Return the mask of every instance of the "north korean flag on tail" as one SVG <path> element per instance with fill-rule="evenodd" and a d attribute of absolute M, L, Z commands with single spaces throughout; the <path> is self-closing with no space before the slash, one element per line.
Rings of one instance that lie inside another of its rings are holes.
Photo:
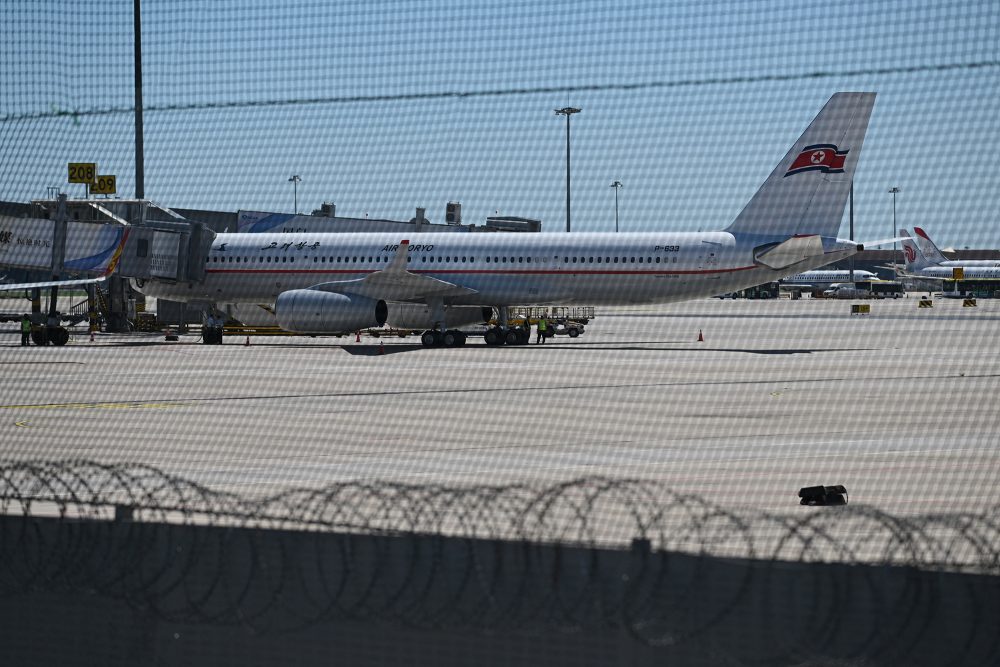
<path fill-rule="evenodd" d="M 818 144 L 805 147 L 795 159 L 783 177 L 808 171 L 817 170 L 826 173 L 844 173 L 844 164 L 848 150 L 842 152 L 838 150 L 836 146 L 831 144 Z"/>

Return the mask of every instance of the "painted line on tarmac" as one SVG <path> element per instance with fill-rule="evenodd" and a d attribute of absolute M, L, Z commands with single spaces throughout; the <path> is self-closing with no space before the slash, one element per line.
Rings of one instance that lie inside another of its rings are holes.
<path fill-rule="evenodd" d="M 25 405 L 2 405 L 0 409 L 6 409 L 10 410 L 17 409 L 166 409 L 186 406 L 188 402 L 151 402 L 130 401 L 126 402 L 103 402 L 81 403 L 60 403 Z"/>

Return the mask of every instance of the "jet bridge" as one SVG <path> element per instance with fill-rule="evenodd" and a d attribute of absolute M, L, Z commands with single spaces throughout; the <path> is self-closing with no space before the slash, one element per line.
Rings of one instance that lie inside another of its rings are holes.
<path fill-rule="evenodd" d="M 132 292 L 128 279 L 202 282 L 205 276 L 205 261 L 215 235 L 203 223 L 188 220 L 147 200 L 69 200 L 62 194 L 58 199 L 32 201 L 28 217 L 0 216 L 0 271 L 21 270 L 28 274 L 24 282 L 43 282 L 95 278 L 114 270 L 102 290 L 92 283 L 87 285 L 92 331 L 97 325 L 97 313 L 102 314 L 107 331 L 124 332 L 130 330 L 129 305 L 145 298 Z M 50 297 L 46 316 L 41 312 L 41 288 L 30 289 L 35 344 L 64 344 L 68 339 L 57 305 L 59 285 L 49 287 Z M 146 217 L 151 206 L 167 211 L 172 221 L 153 221 Z"/>

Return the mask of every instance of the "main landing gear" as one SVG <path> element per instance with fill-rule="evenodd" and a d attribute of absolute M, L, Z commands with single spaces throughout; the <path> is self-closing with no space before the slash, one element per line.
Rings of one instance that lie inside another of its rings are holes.
<path fill-rule="evenodd" d="M 63 346 L 69 341 L 69 332 L 62 326 L 50 326 L 38 326 L 32 328 L 31 339 L 36 346 L 46 346 L 50 344 L 56 346 Z"/>
<path fill-rule="evenodd" d="M 424 347 L 459 347 L 465 345 L 467 337 L 463 332 L 456 330 L 448 330 L 443 332 L 435 330 L 427 330 L 421 336 L 421 342 Z"/>
<path fill-rule="evenodd" d="M 487 344 L 491 346 L 510 345 L 524 345 L 529 343 L 530 334 L 523 329 L 519 328 L 509 328 L 506 332 L 499 327 L 493 327 L 486 331 L 484 338 Z"/>

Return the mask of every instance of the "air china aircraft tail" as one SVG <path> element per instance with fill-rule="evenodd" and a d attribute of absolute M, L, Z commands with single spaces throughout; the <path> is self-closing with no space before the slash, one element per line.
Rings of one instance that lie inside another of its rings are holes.
<path fill-rule="evenodd" d="M 724 230 L 730 233 L 776 237 L 789 237 L 799 235 L 817 235 L 823 237 L 837 237 L 850 188 L 875 100 L 876 93 L 842 92 L 833 95 L 730 226 Z"/>
<path fill-rule="evenodd" d="M 908 273 L 917 271 L 934 265 L 934 263 L 929 262 L 918 245 L 910 236 L 906 230 L 900 230 L 900 235 L 905 238 L 901 241 L 905 269 Z"/>

